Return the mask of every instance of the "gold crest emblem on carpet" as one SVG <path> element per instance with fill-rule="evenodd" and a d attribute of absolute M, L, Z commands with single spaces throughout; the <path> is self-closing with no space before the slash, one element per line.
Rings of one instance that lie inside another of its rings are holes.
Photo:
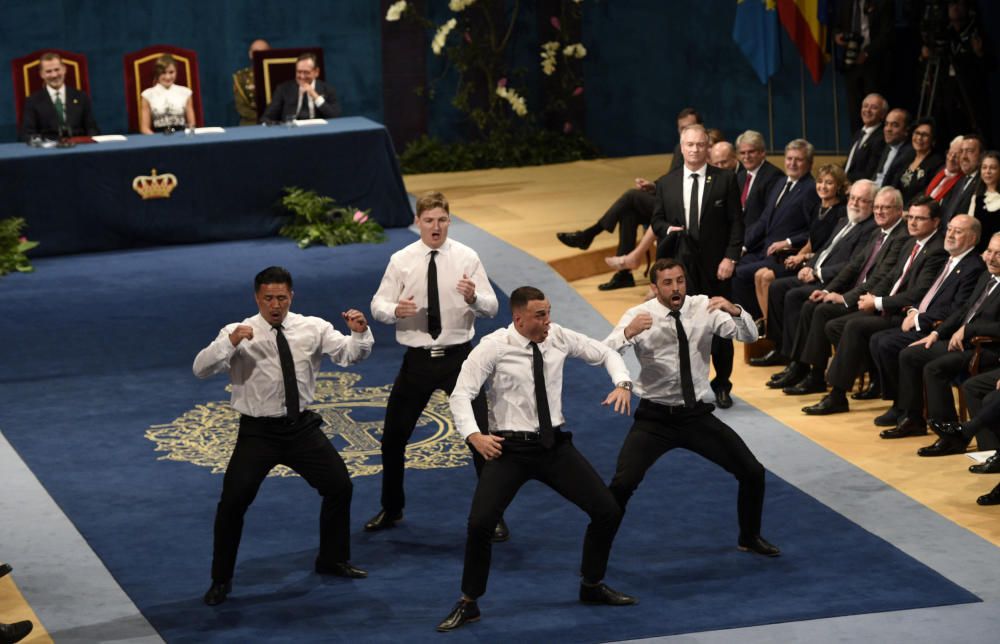
<path fill-rule="evenodd" d="M 347 372 L 321 372 L 317 378 L 316 399 L 309 407 L 324 417 L 323 431 L 332 441 L 345 462 L 352 477 L 373 475 L 381 472 L 380 438 L 391 385 L 376 387 L 355 387 L 362 377 L 358 374 Z M 210 469 L 214 474 L 224 472 L 236 441 L 240 415 L 232 409 L 227 400 L 198 405 L 170 423 L 151 426 L 144 435 L 156 444 L 156 451 L 165 452 L 161 459 L 187 462 Z M 406 467 L 412 469 L 433 469 L 459 467 L 469 463 L 471 456 L 463 438 L 454 428 L 447 398 L 442 391 L 436 391 L 420 418 L 407 449 Z M 272 470 L 268 476 L 297 476 L 291 469 L 280 465 Z"/>

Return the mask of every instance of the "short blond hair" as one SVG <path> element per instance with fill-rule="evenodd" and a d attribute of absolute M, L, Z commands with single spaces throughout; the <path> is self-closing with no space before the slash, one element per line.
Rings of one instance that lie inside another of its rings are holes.
<path fill-rule="evenodd" d="M 431 191 L 423 194 L 416 200 L 416 216 L 419 217 L 422 213 L 436 208 L 440 208 L 450 214 L 449 204 L 446 198 L 441 192 L 435 191 Z"/>

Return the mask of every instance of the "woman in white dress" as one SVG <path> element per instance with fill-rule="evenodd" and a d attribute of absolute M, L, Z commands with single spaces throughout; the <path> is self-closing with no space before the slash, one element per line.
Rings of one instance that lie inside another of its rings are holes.
<path fill-rule="evenodd" d="M 982 228 L 981 238 L 977 250 L 985 249 L 983 238 L 988 243 L 989 237 L 996 232 L 1000 232 L 1000 154 L 996 151 L 987 151 L 982 158 L 980 170 L 980 184 L 970 204 L 968 214 L 974 217 L 980 221 Z"/>
<path fill-rule="evenodd" d="M 195 127 L 195 118 L 192 100 L 192 91 L 188 88 L 174 83 L 177 73 L 175 60 L 168 53 L 157 59 L 154 70 L 154 77 L 156 84 L 141 93 L 142 103 L 140 113 L 140 131 L 144 134 L 152 134 L 156 132 L 169 132 L 187 127 Z"/>

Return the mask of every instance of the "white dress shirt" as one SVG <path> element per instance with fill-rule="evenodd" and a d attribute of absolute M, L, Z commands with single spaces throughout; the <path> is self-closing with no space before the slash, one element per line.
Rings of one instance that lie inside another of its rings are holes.
<path fill-rule="evenodd" d="M 844 167 L 850 169 L 853 158 L 858 150 L 862 147 L 869 138 L 872 133 L 878 126 L 876 123 L 875 125 L 862 127 L 863 135 L 852 147 Z"/>
<path fill-rule="evenodd" d="M 150 104 L 151 126 L 155 128 L 176 127 L 183 127 L 187 125 L 186 118 L 186 106 L 192 94 L 190 89 L 181 85 L 173 84 L 168 88 L 159 83 L 143 91 L 141 95 Z"/>
<path fill-rule="evenodd" d="M 201 379 L 228 370 L 232 383 L 231 406 L 242 414 L 258 417 L 281 417 L 286 415 L 284 384 L 276 340 L 276 330 L 259 314 L 238 323 L 229 324 L 222 329 L 216 339 L 196 356 L 192 372 Z M 341 367 L 363 360 L 370 354 L 374 340 L 370 329 L 346 336 L 334 329 L 331 323 L 319 317 L 305 316 L 289 312 L 282 325 L 282 330 L 288 342 L 294 362 L 301 410 L 314 400 L 316 377 L 324 354 Z M 228 336 L 239 324 L 252 326 L 254 335 L 250 340 L 244 339 L 234 348 Z"/>
<path fill-rule="evenodd" d="M 917 241 L 915 245 L 916 251 L 911 250 L 904 265 L 900 276 L 894 284 L 890 292 L 890 296 L 896 294 L 902 285 L 903 280 L 908 276 L 910 265 L 915 261 L 922 251 L 925 246 L 937 232 L 936 230 L 923 239 Z M 878 295 L 875 299 L 875 307 L 878 312 L 883 310 L 882 302 L 883 297 Z"/>
<path fill-rule="evenodd" d="M 65 83 L 58 89 L 54 89 L 47 85 L 45 86 L 54 105 L 57 99 L 61 100 L 65 111 L 66 101 L 66 96 Z"/>
<path fill-rule="evenodd" d="M 684 166 L 684 179 L 682 187 L 683 191 L 683 203 L 685 211 L 685 226 L 688 226 L 691 221 L 690 205 L 692 181 L 691 175 L 698 175 L 698 203 L 700 210 L 704 211 L 703 204 L 703 197 L 705 188 L 707 172 L 707 163 L 700 168 L 693 171 Z M 700 216 L 701 212 L 696 215 L 700 225 Z"/>
<path fill-rule="evenodd" d="M 951 272 L 954 271 L 957 266 L 974 248 L 970 248 L 959 255 L 950 257 L 939 275 L 950 276 Z M 924 303 L 923 298 L 917 307 L 911 307 L 911 310 L 915 308 L 918 312 L 922 312 L 926 309 L 922 306 Z M 920 327 L 918 314 L 914 320 L 914 328 L 918 331 L 923 331 Z M 938 290 L 948 278 L 946 276 L 938 286 Z M 931 287 L 925 295 L 925 299 L 930 294 L 930 290 L 934 288 L 933 283 Z M 927 303 L 928 307 L 933 300 L 933 296 Z M 936 293 L 933 294 L 936 298 Z"/>
<path fill-rule="evenodd" d="M 878 169 L 874 182 L 878 188 L 883 187 L 883 182 L 887 173 L 896 157 L 903 144 L 902 141 L 896 144 L 887 146 L 887 151 L 885 163 Z"/>
<path fill-rule="evenodd" d="M 641 369 L 635 390 L 640 397 L 667 406 L 683 405 L 676 321 L 669 315 L 670 309 L 654 298 L 628 310 L 604 342 L 607 346 L 622 354 L 629 345 L 633 347 Z M 693 382 L 697 399 L 709 401 L 715 399 L 709 380 L 709 363 L 713 334 L 725 338 L 734 338 L 744 343 L 755 342 L 759 337 L 752 316 L 744 309 L 739 317 L 722 311 L 708 312 L 709 297 L 704 295 L 687 295 L 680 311 L 680 319 L 687 336 Z M 644 312 L 652 316 L 652 327 L 627 340 L 623 331 L 637 315 Z"/>
<path fill-rule="evenodd" d="M 457 429 L 464 439 L 479 431 L 472 408 L 472 401 L 478 394 L 484 383 L 488 383 L 489 430 L 538 432 L 539 426 L 533 371 L 533 353 L 529 339 L 521 335 L 512 324 L 484 337 L 466 359 L 450 399 L 450 406 Z M 612 383 L 631 382 L 631 377 L 622 357 L 595 339 L 552 323 L 546 340 L 538 345 L 544 364 L 545 382 L 552 426 L 557 427 L 565 423 L 561 400 L 564 363 L 567 357 L 577 357 L 592 365 L 603 365 L 611 377 Z"/>
<path fill-rule="evenodd" d="M 442 330 L 436 341 L 427 331 L 427 271 L 432 249 L 419 240 L 393 254 L 378 289 L 371 302 L 371 310 L 374 318 L 384 324 L 396 324 L 396 339 L 402 345 L 419 348 L 459 345 L 470 341 L 475 335 L 474 322 L 476 317 L 494 317 L 498 310 L 498 301 L 477 253 L 468 246 L 447 238 L 438 249 L 435 264 L 437 272 Z M 457 290 L 457 284 L 464 274 L 476 284 L 475 301 L 469 305 Z M 397 320 L 394 313 L 399 301 L 410 297 L 418 305 L 417 315 Z"/>

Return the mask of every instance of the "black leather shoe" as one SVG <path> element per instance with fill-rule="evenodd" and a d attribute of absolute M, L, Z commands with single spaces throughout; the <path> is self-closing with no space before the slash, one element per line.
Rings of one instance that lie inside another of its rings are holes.
<path fill-rule="evenodd" d="M 315 565 L 315 570 L 318 574 L 329 575 L 333 575 L 347 578 L 358 579 L 367 578 L 368 572 L 354 566 L 347 561 L 332 563 L 322 563 L 317 561 Z"/>
<path fill-rule="evenodd" d="M 834 399 L 832 395 L 828 394 L 822 398 L 820 402 L 814 405 L 803 407 L 802 410 L 806 415 L 826 415 L 849 412 L 849 405 L 846 399 Z"/>
<path fill-rule="evenodd" d="M 719 390 L 715 391 L 715 397 L 716 403 L 719 408 L 726 409 L 733 407 L 733 400 L 729 391 L 724 389 Z"/>
<path fill-rule="evenodd" d="M 26 620 L 8 624 L 0 623 L 0 643 L 5 644 L 12 644 L 20 641 L 30 634 L 33 628 L 33 622 Z"/>
<path fill-rule="evenodd" d="M 942 436 L 932 445 L 919 448 L 917 452 L 918 456 L 927 457 L 931 457 L 960 454 L 964 454 L 968 444 L 963 440 L 952 437 Z"/>
<path fill-rule="evenodd" d="M 567 246 L 584 250 L 589 249 L 594 237 L 583 231 L 576 231 L 574 232 L 560 232 L 556 233 L 557 239 L 562 243 Z"/>
<path fill-rule="evenodd" d="M 787 395 L 806 395 L 816 393 L 825 393 L 827 389 L 825 380 L 809 375 L 796 384 L 782 388 L 783 393 Z"/>
<path fill-rule="evenodd" d="M 996 505 L 1000 504 L 1000 483 L 993 490 L 988 493 L 977 498 L 977 504 L 985 506 L 990 505 Z"/>
<path fill-rule="evenodd" d="M 782 389 L 796 385 L 809 377 L 809 368 L 801 363 L 792 363 L 782 375 L 769 381 L 767 384 L 768 388 Z"/>
<path fill-rule="evenodd" d="M 224 582 L 213 582 L 211 586 L 204 596 L 204 603 L 210 606 L 214 606 L 223 603 L 226 599 L 228 594 L 232 589 L 232 585 L 231 580 Z"/>
<path fill-rule="evenodd" d="M 12 572 L 12 568 L 9 564 L 5 563 L 0 565 L 0 578 L 1 578 Z"/>
<path fill-rule="evenodd" d="M 635 282 L 631 272 L 626 270 L 616 272 L 608 282 L 598 285 L 598 289 L 602 291 L 614 290 L 624 288 L 630 288 L 635 286 Z"/>
<path fill-rule="evenodd" d="M 896 427 L 903 415 L 903 411 L 893 406 L 888 409 L 884 414 L 877 416 L 874 420 L 874 425 L 881 427 Z"/>
<path fill-rule="evenodd" d="M 766 354 L 762 356 L 750 359 L 749 364 L 752 366 L 758 367 L 779 366 L 788 364 L 788 359 L 775 350 L 771 350 Z"/>
<path fill-rule="evenodd" d="M 780 549 L 767 541 L 758 535 L 749 540 L 740 539 L 738 543 L 738 550 L 746 552 L 750 552 L 764 556 L 773 557 L 780 555 Z"/>
<path fill-rule="evenodd" d="M 897 427 L 881 431 L 879 435 L 884 439 L 894 439 L 912 436 L 921 436 L 927 434 L 926 424 L 922 421 L 913 420 L 907 417 L 903 419 Z"/>
<path fill-rule="evenodd" d="M 987 458 L 986 462 L 979 464 L 975 464 L 969 467 L 970 472 L 978 474 L 991 474 L 1000 473 L 1000 452 L 998 452 Z"/>
<path fill-rule="evenodd" d="M 873 400 L 881 398 L 881 386 L 877 381 L 873 381 L 864 389 L 850 395 L 851 399 L 858 400 Z"/>
<path fill-rule="evenodd" d="M 382 509 L 371 519 L 364 525 L 364 531 L 377 531 L 393 527 L 398 521 L 402 520 L 403 516 L 402 511 L 391 515 Z"/>
<path fill-rule="evenodd" d="M 491 542 L 496 543 L 500 543 L 509 540 L 510 536 L 510 532 L 508 527 L 502 516 L 495 527 L 493 534 L 491 538 Z"/>
<path fill-rule="evenodd" d="M 464 599 L 459 601 L 448 615 L 437 627 L 437 631 L 442 632 L 446 632 L 454 630 L 462 626 L 467 623 L 478 621 L 481 615 L 476 601 L 465 601 Z"/>
<path fill-rule="evenodd" d="M 967 443 L 971 441 L 971 436 L 966 438 L 961 423 L 953 421 L 945 421 L 931 420 L 928 425 L 932 431 L 939 436 L 944 437 L 948 437 L 960 439 Z"/>
<path fill-rule="evenodd" d="M 595 585 L 589 585 L 581 583 L 579 595 L 579 600 L 584 603 L 591 604 L 599 604 L 612 605 L 617 606 L 638 604 L 637 598 L 619 592 L 612 589 L 602 582 Z"/>

